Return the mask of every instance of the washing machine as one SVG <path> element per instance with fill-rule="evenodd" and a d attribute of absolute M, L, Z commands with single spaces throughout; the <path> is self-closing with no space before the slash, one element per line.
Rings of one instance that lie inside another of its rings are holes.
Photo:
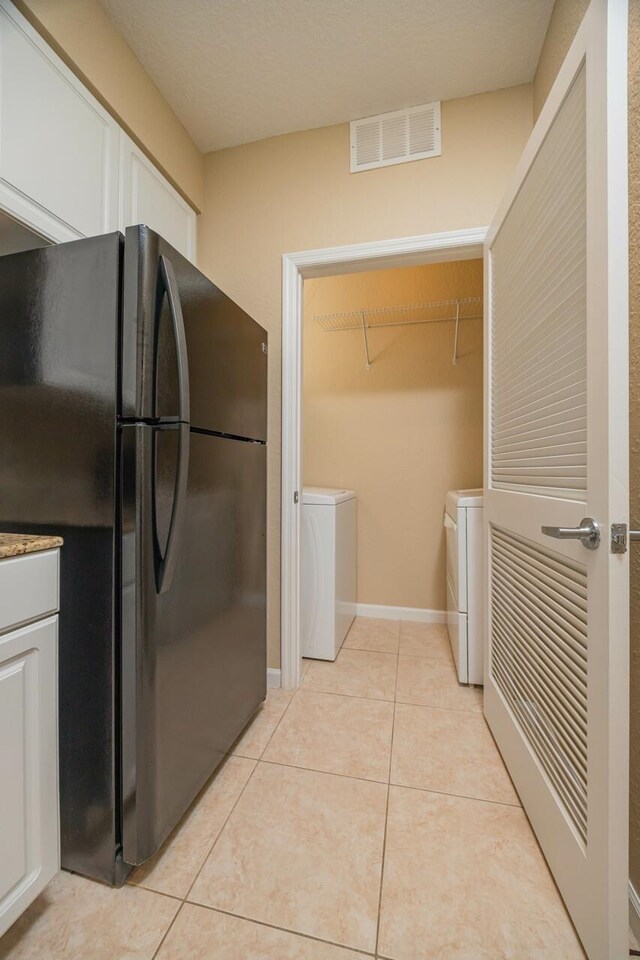
<path fill-rule="evenodd" d="M 459 682 L 466 684 L 483 684 L 484 655 L 483 646 L 483 489 L 449 491 L 446 497 L 444 524 L 446 533 L 447 607 L 447 627 Z"/>
<path fill-rule="evenodd" d="M 307 487 L 303 489 L 301 520 L 301 601 L 300 620 L 302 657 L 334 661 L 355 617 L 356 605 L 356 540 L 357 502 L 355 491 L 336 488 Z"/>

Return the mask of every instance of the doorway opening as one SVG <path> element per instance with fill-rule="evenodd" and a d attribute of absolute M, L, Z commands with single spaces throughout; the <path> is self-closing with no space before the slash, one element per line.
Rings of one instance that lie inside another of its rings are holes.
<path fill-rule="evenodd" d="M 302 506 L 301 511 L 301 651 L 303 658 L 333 662 L 341 649 L 362 649 L 363 629 L 369 636 L 366 649 L 396 653 L 400 621 L 403 651 L 433 648 L 449 659 L 448 625 L 460 682 L 482 684 L 481 490 L 483 463 L 483 357 L 482 304 L 483 262 L 479 257 L 306 280 L 304 286 Z M 468 513 L 469 493 L 456 497 L 449 491 L 473 491 L 474 513 Z M 380 633 L 379 645 L 372 640 L 372 629 Z M 473 609 L 468 611 L 467 594 L 472 593 Z M 456 556 L 459 541 L 465 556 Z"/>
<path fill-rule="evenodd" d="M 468 230 L 293 254 L 283 257 L 283 419 L 281 607 L 282 627 L 281 662 L 281 683 L 284 688 L 295 689 L 300 681 L 301 665 L 300 625 L 301 607 L 301 531 L 300 518 L 303 483 L 303 402 L 304 281 L 405 268 L 481 260 L 487 227 Z M 330 333 L 319 328 L 317 335 L 329 339 L 351 337 L 355 348 L 355 331 Z M 385 357 L 369 354 L 369 361 L 383 365 Z M 383 335 L 388 339 L 390 327 Z M 454 348 L 451 343 L 451 363 Z M 383 330 L 373 332 L 379 336 Z"/>

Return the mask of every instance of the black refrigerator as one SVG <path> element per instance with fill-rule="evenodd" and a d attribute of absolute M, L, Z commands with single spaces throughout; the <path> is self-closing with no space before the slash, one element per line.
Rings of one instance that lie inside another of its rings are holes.
<path fill-rule="evenodd" d="M 265 330 L 155 233 L 142 225 L 117 233 L 0 257 L 0 530 L 62 535 L 59 632 L 59 732 L 62 865 L 68 869 L 116 885 L 157 850 L 213 772 L 266 695 L 266 446 L 267 336 Z"/>

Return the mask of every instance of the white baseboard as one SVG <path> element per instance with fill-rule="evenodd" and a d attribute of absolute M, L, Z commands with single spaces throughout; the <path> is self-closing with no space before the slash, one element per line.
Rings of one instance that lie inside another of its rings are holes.
<path fill-rule="evenodd" d="M 278 668 L 273 668 L 267 667 L 267 689 L 280 688 L 281 686 L 281 670 Z"/>
<path fill-rule="evenodd" d="M 410 620 L 424 622 L 445 624 L 447 616 L 446 611 L 421 608 L 416 608 L 370 604 L 358 604 L 356 606 L 356 616 L 382 619 L 401 620 Z"/>
<path fill-rule="evenodd" d="M 629 925 L 636 939 L 640 942 L 640 897 L 630 880 L 629 882 Z"/>

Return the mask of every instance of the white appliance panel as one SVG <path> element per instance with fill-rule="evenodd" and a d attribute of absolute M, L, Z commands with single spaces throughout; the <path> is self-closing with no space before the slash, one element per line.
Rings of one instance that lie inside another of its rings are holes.
<path fill-rule="evenodd" d="M 357 501 L 354 491 L 334 488 L 308 488 L 303 491 L 301 534 L 301 606 L 300 623 L 302 656 L 316 659 L 335 660 L 355 616 L 356 602 L 356 547 Z"/>
<path fill-rule="evenodd" d="M 451 584 L 448 580 L 447 585 L 447 626 L 451 647 L 459 682 L 468 683 L 468 627 L 466 614 L 458 612 Z"/>
<path fill-rule="evenodd" d="M 483 684 L 483 571 L 482 534 L 482 491 L 474 490 L 450 491 L 447 495 L 444 522 L 446 536 L 447 604 L 447 626 L 459 683 Z"/>

